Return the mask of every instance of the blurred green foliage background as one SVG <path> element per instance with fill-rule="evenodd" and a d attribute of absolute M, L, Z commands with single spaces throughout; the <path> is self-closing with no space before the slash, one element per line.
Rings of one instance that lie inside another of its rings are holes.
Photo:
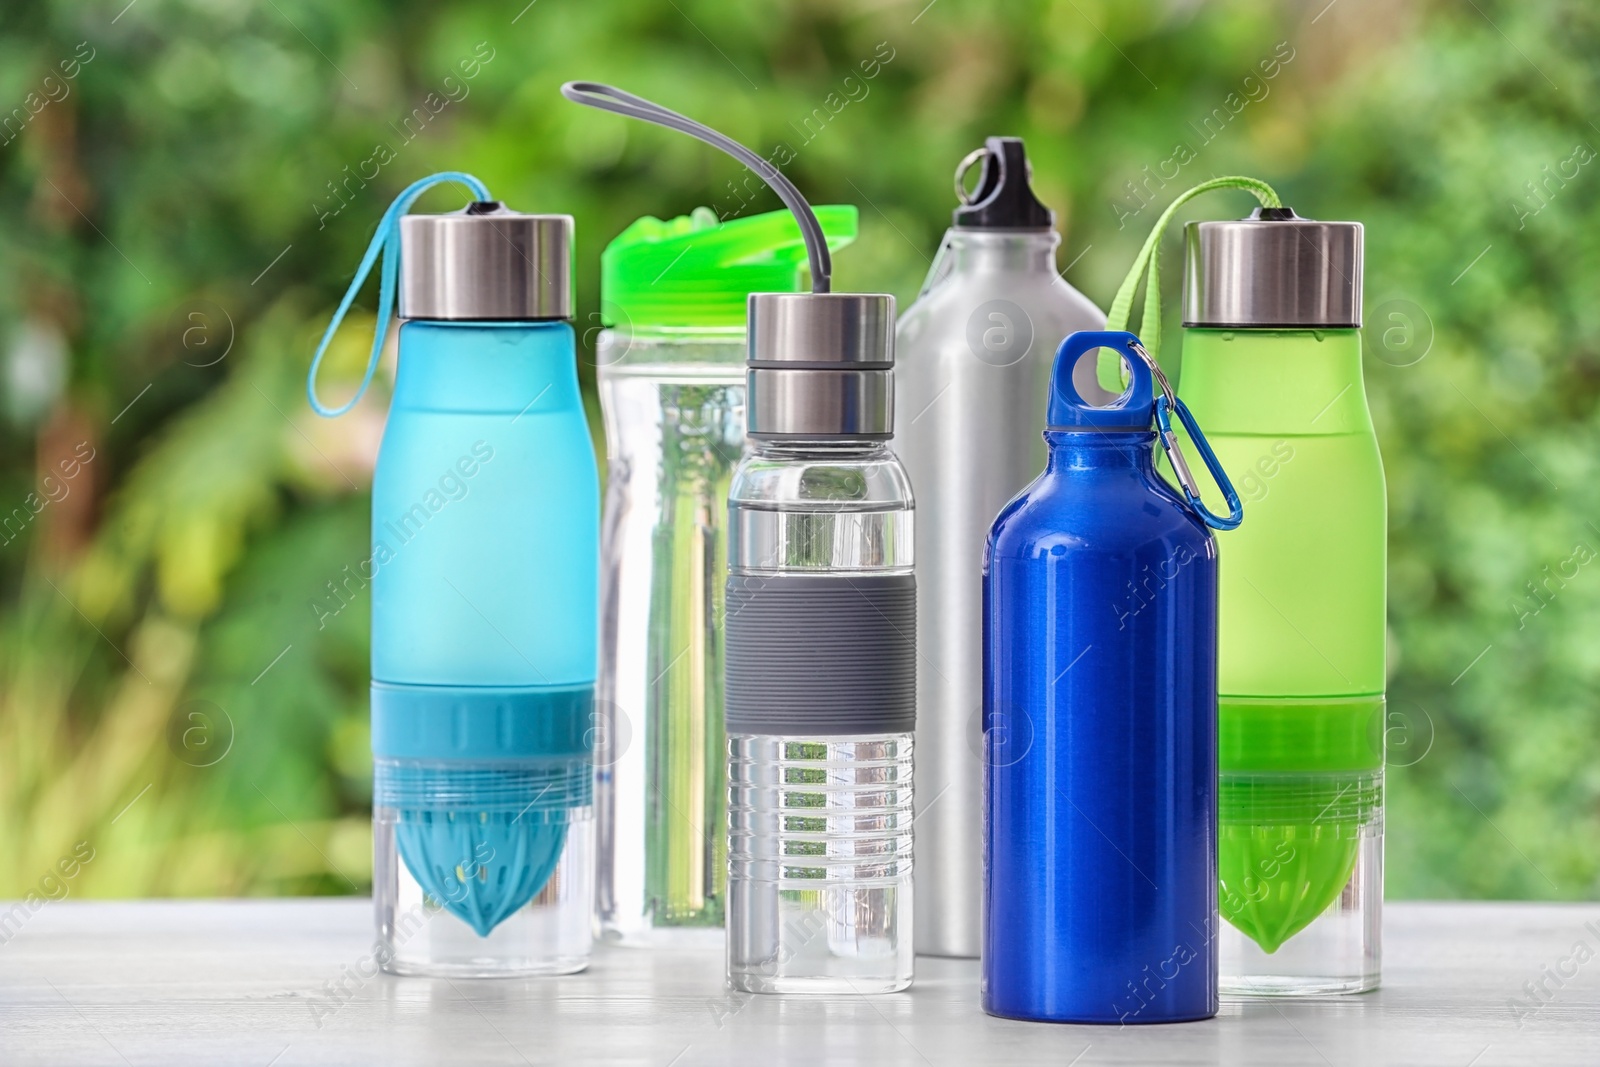
<path fill-rule="evenodd" d="M 768 155 L 791 148 L 787 171 L 815 201 L 859 204 L 863 238 L 838 258 L 837 285 L 914 296 L 949 215 L 954 163 L 993 132 L 1027 137 L 1041 196 L 1058 209 L 1067 278 L 1105 306 L 1159 208 L 1189 184 L 1228 172 L 1266 177 L 1304 214 L 1367 223 L 1368 382 L 1388 471 L 1391 508 L 1391 896 L 1591 898 L 1600 886 L 1600 585 L 1595 400 L 1600 388 L 1600 128 L 1594 124 L 1600 9 L 1584 0 L 1538 2 L 972 0 L 538 1 L 15 0 L 0 12 L 0 777 L 0 895 L 23 895 L 81 840 L 96 850 L 71 889 L 90 896 L 341 893 L 369 885 L 365 595 L 320 621 L 343 568 L 365 558 L 369 478 L 387 399 L 383 381 L 349 418 L 327 423 L 308 412 L 302 382 L 313 347 L 388 200 L 411 179 L 443 168 L 472 170 L 516 208 L 577 216 L 580 322 L 587 354 L 598 326 L 598 252 L 637 215 L 681 215 L 700 204 L 739 214 L 779 207 L 728 159 L 687 139 L 565 104 L 556 87 L 573 77 L 613 81 L 716 125 Z M 335 348 L 324 396 L 348 395 L 363 362 L 371 315 L 354 316 Z M 1233 192 L 1197 202 L 1190 217 L 1244 214 L 1249 198 Z M 1168 245 L 1169 331 L 1176 337 L 1176 237 Z M 461 197 L 446 189 L 418 207 L 450 211 Z"/>

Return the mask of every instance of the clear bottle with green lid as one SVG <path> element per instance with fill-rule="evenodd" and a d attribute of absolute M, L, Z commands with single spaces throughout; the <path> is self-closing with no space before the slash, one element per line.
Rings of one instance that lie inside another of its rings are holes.
<path fill-rule="evenodd" d="M 746 307 L 749 293 L 800 291 L 808 257 L 799 227 L 787 209 L 724 222 L 706 207 L 675 219 L 640 218 L 613 240 L 602 255 L 602 330 L 597 342 L 597 377 L 609 458 L 602 533 L 600 655 L 596 729 L 598 862 L 596 904 L 599 927 L 611 939 L 643 943 L 662 927 L 722 927 L 726 903 L 727 841 L 722 637 L 728 489 L 745 441 Z M 831 249 L 843 247 L 856 236 L 857 212 L 853 205 L 815 208 Z"/>

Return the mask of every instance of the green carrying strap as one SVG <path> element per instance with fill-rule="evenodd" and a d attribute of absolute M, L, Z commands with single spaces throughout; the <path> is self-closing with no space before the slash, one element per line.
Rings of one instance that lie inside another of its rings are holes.
<path fill-rule="evenodd" d="M 1161 313 L 1159 255 L 1161 241 L 1168 224 L 1180 207 L 1197 196 L 1215 189 L 1238 188 L 1252 192 L 1264 207 L 1281 207 L 1281 200 L 1270 185 L 1260 180 L 1242 176 L 1224 176 L 1204 182 L 1179 195 L 1159 217 L 1117 293 L 1111 307 L 1105 329 L 1109 331 L 1126 331 L 1141 278 L 1145 283 L 1142 326 L 1137 333 L 1151 355 L 1159 361 L 1161 354 Z M 1107 370 L 1111 369 L 1111 380 L 1120 375 L 1120 358 L 1114 353 L 1102 352 L 1100 374 L 1102 382 L 1108 380 Z"/>

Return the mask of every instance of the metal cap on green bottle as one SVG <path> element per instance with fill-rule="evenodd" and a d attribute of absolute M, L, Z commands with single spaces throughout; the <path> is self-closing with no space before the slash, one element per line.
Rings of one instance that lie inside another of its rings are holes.
<path fill-rule="evenodd" d="M 1259 208 L 1244 220 L 1192 222 L 1186 226 L 1186 258 L 1183 293 L 1183 326 L 1188 327 L 1258 329 L 1345 329 L 1361 327 L 1363 226 L 1354 222 L 1321 222 L 1298 217 L 1291 208 Z"/>

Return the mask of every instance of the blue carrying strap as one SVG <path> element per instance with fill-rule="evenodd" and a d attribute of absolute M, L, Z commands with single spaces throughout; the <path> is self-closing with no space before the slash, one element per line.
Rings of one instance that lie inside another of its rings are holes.
<path fill-rule="evenodd" d="M 365 393 L 374 375 L 381 355 L 394 305 L 400 255 L 400 219 L 423 193 L 438 185 L 453 182 L 464 185 L 479 202 L 491 199 L 488 189 L 478 178 L 462 172 L 441 172 L 416 181 L 401 192 L 386 210 L 347 290 L 319 344 L 308 374 L 307 394 L 312 410 L 324 417 L 337 417 L 351 410 Z M 380 254 L 383 260 L 374 340 L 365 373 L 354 396 L 341 407 L 329 408 L 320 401 L 316 392 L 316 380 L 322 360 L 339 327 Z"/>

